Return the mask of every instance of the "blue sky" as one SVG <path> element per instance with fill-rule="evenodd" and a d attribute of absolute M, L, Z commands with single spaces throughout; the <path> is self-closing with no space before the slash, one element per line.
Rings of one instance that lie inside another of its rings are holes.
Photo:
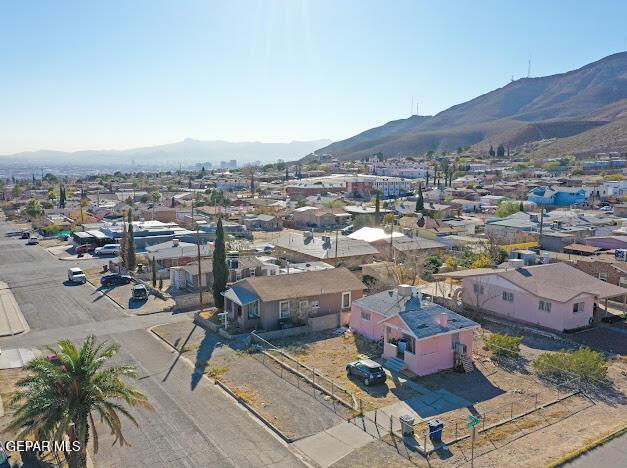
<path fill-rule="evenodd" d="M 627 2 L 623 1 L 394 1 L 342 0 L 194 1 L 174 0 L 48 1 L 13 1 L 0 2 L 0 154 L 41 148 L 67 150 L 95 148 L 124 148 L 172 142 L 185 138 L 230 140 L 285 141 L 324 138 L 343 139 L 368 128 L 409 115 L 413 95 L 421 114 L 432 114 L 506 84 L 513 77 L 525 76 L 530 54 L 532 77 L 562 72 L 625 49 Z"/>

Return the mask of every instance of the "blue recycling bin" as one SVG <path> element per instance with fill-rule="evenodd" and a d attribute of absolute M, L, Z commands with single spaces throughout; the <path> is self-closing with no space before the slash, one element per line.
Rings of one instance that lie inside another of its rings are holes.
<path fill-rule="evenodd" d="M 433 443 L 442 443 L 442 434 L 444 425 L 441 421 L 436 419 L 431 421 L 428 423 L 429 431 L 429 436 Z"/>

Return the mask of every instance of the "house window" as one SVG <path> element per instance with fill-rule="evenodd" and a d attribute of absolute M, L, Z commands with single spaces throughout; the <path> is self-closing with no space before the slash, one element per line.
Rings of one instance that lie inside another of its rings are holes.
<path fill-rule="evenodd" d="M 509 302 L 513 302 L 513 297 L 514 297 L 512 292 L 503 291 L 502 294 L 502 300 Z"/>
<path fill-rule="evenodd" d="M 342 308 L 345 309 L 350 308 L 351 302 L 351 293 L 349 292 L 344 292 L 342 295 Z"/>
<path fill-rule="evenodd" d="M 573 304 L 573 313 L 583 312 L 585 307 L 585 302 L 581 302 Z"/>
<path fill-rule="evenodd" d="M 551 302 L 541 301 L 539 301 L 539 310 L 550 313 L 551 311 Z"/>
<path fill-rule="evenodd" d="M 309 304 L 307 300 L 303 300 L 299 302 L 299 308 L 300 312 L 305 312 Z"/>
<path fill-rule="evenodd" d="M 622 288 L 627 288 L 627 277 L 620 277 L 619 282 L 619 286 L 624 287 Z"/>
<path fill-rule="evenodd" d="M 367 312 L 361 312 L 361 316 L 362 320 L 366 321 L 370 321 L 370 314 Z"/>
<path fill-rule="evenodd" d="M 282 319 L 286 318 L 290 316 L 289 303 L 289 301 L 280 301 L 279 304 L 279 318 Z"/>
<path fill-rule="evenodd" d="M 260 302 L 256 301 L 248 305 L 248 318 L 251 319 L 260 317 L 259 308 L 259 303 Z"/>
<path fill-rule="evenodd" d="M 475 284 L 474 283 L 473 288 L 474 293 L 479 294 L 483 294 L 484 292 L 484 286 L 479 284 Z"/>
<path fill-rule="evenodd" d="M 256 275 L 256 271 L 255 269 L 251 269 L 249 271 L 250 273 L 250 277 L 255 277 Z"/>
<path fill-rule="evenodd" d="M 607 281 L 607 275 L 606 273 L 600 272 L 598 275 L 598 279 L 605 282 Z"/>
<path fill-rule="evenodd" d="M 236 281 L 239 281 L 242 277 L 241 271 L 238 270 L 235 275 Z"/>

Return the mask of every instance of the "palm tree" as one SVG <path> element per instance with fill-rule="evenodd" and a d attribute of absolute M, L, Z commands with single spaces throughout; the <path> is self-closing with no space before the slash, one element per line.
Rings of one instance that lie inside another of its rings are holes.
<path fill-rule="evenodd" d="M 35 358 L 24 367 L 29 374 L 15 383 L 18 389 L 10 402 L 16 409 L 9 428 L 18 432 L 16 437 L 21 438 L 31 435 L 40 439 L 57 440 L 67 440 L 71 443 L 80 443 L 80 450 L 63 453 L 70 468 L 86 468 L 87 445 L 92 430 L 94 453 L 98 452 L 98 437 L 94 420 L 94 414 L 110 429 L 115 438 L 114 442 L 122 446 L 128 443 L 123 435 L 120 413 L 137 425 L 137 421 L 128 411 L 127 406 L 141 406 L 148 409 L 152 409 L 146 397 L 140 391 L 124 382 L 123 377 L 136 378 L 138 374 L 133 366 L 104 366 L 119 350 L 118 344 L 96 343 L 93 335 L 86 338 L 79 349 L 71 341 L 59 341 L 57 350 L 50 348 L 51 356 Z"/>

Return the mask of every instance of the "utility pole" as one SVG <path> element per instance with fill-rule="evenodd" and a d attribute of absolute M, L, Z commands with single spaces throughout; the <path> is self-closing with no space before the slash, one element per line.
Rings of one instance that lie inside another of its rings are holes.
<path fill-rule="evenodd" d="M 394 228 L 394 224 L 390 224 L 390 246 L 389 261 L 391 262 L 393 258 L 393 238 Z"/>
<path fill-rule="evenodd" d="M 540 205 L 540 226 L 539 230 L 540 236 L 542 235 L 543 231 L 544 210 L 544 209 L 543 205 Z"/>
<path fill-rule="evenodd" d="M 335 234 L 336 232 L 335 245 L 335 254 L 334 263 L 334 267 L 337 267 L 338 255 L 338 232 L 339 232 L 336 228 Z"/>
<path fill-rule="evenodd" d="M 471 468 L 474 468 L 474 449 L 475 437 L 476 433 L 475 431 L 475 427 L 473 424 L 472 428 L 471 439 Z"/>
<path fill-rule="evenodd" d="M 198 274 L 199 282 L 198 281 L 199 287 L 199 304 L 200 312 L 204 311 L 203 310 L 203 301 L 202 278 L 201 258 L 200 249 L 200 243 L 199 226 L 197 223 L 196 227 L 197 247 Z"/>

